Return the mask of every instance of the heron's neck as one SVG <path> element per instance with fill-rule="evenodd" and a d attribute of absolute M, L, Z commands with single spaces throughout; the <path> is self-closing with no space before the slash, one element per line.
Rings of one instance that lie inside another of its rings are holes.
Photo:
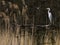
<path fill-rule="evenodd" d="M 48 14 L 50 11 L 51 10 L 48 10 Z"/>

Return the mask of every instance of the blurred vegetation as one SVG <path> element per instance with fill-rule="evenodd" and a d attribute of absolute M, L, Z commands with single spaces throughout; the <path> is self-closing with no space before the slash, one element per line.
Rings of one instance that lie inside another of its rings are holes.
<path fill-rule="evenodd" d="M 41 45 L 39 44 L 43 45 L 46 43 L 44 41 L 46 37 L 44 36 L 48 36 L 48 37 L 51 41 L 52 45 L 55 45 L 55 36 L 58 37 L 55 35 L 53 35 L 57 32 L 55 32 L 56 30 L 59 35 L 60 29 L 59 31 L 60 23 L 60 1 L 59 0 L 4 0 L 6 2 L 5 3 L 4 6 L 3 3 L 5 2 L 2 2 L 3 0 L 1 0 L 0 1 L 0 29 L 3 31 L 2 29 L 6 30 L 10 29 L 8 30 L 12 30 L 12 33 L 13 31 L 15 35 L 17 31 L 16 31 L 18 27 L 19 31 L 20 29 L 21 31 L 22 32 L 18 31 L 20 35 L 21 35 L 25 36 L 26 31 L 28 33 L 26 35 L 31 36 L 31 34 L 33 38 L 33 35 L 36 41 L 37 41 L 37 45 Z M 47 30 L 46 27 L 38 27 L 40 26 L 36 27 L 36 25 L 42 25 L 49 24 L 49 20 L 47 16 L 48 15 L 47 12 L 46 8 L 48 7 L 51 8 L 51 12 L 53 16 L 54 25 L 50 26 Z M 25 26 L 26 25 L 28 26 Z"/>

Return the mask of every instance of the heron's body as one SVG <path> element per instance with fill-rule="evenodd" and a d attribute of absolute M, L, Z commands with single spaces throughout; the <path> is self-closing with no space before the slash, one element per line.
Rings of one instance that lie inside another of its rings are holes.
<path fill-rule="evenodd" d="M 48 17 L 50 21 L 51 24 L 52 22 L 52 16 L 51 12 L 48 11 Z"/>
<path fill-rule="evenodd" d="M 51 24 L 52 22 L 52 13 L 50 12 L 50 8 L 47 8 L 48 12 L 48 17 L 50 21 Z"/>

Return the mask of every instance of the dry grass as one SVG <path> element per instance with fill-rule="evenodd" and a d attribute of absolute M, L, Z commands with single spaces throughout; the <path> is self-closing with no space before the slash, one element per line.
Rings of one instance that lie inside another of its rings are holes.
<path fill-rule="evenodd" d="M 37 40 L 32 37 L 31 34 L 29 37 L 28 32 L 25 32 L 25 36 L 24 37 L 22 33 L 21 36 L 19 34 L 17 39 L 16 35 L 15 37 L 13 33 L 10 32 L 12 31 L 7 32 L 7 31 L 6 31 L 1 34 L 0 32 L 0 45 L 37 45 Z M 44 41 L 44 45 L 60 45 L 60 37 L 58 33 L 57 34 L 54 38 L 55 39 L 55 43 L 52 44 L 52 43 L 51 39 L 49 39 L 51 35 L 49 34 L 50 35 L 45 35 Z M 41 44 L 42 39 L 42 37 L 40 42 Z"/>

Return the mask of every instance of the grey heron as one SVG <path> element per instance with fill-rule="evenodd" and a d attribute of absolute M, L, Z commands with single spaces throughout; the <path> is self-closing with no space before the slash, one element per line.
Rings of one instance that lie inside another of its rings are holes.
<path fill-rule="evenodd" d="M 50 8 L 46 8 L 48 11 L 48 17 L 50 21 L 50 25 L 52 22 L 52 13 L 50 12 Z"/>

